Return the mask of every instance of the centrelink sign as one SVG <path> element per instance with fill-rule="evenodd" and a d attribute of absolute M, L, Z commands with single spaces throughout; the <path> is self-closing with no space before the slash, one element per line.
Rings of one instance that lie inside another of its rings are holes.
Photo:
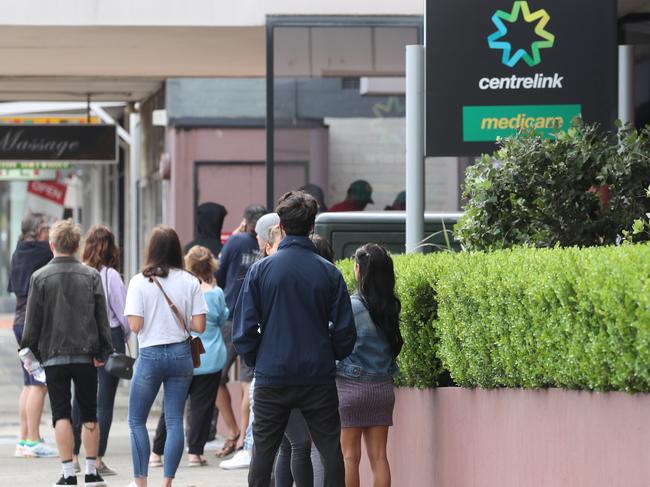
<path fill-rule="evenodd" d="M 567 128 L 574 117 L 580 115 L 589 122 L 599 122 L 606 128 L 611 127 L 616 117 L 617 89 L 617 17 L 615 0 L 426 0 L 427 101 L 426 152 L 429 156 L 476 155 L 493 150 L 495 141 L 523 129 L 533 129 L 546 137 L 559 129 Z"/>

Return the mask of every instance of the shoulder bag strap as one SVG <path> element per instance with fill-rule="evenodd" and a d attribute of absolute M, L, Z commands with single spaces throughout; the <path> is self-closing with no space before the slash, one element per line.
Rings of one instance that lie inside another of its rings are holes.
<path fill-rule="evenodd" d="M 158 287 L 162 293 L 166 301 L 173 313 L 179 325 L 183 330 L 189 334 L 189 330 L 188 330 L 186 325 L 185 320 L 174 303 L 173 303 L 164 290 L 156 276 L 151 276 L 150 278 Z"/>

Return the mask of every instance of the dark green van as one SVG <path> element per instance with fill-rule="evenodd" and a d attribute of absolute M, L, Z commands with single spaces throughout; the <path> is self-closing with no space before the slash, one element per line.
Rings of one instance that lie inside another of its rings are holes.
<path fill-rule="evenodd" d="M 405 223 L 406 213 L 397 211 L 381 211 L 377 212 L 346 212 L 322 213 L 316 217 L 315 233 L 328 239 L 331 243 L 337 259 L 351 257 L 356 249 L 365 243 L 372 242 L 383 245 L 393 254 L 405 253 Z M 462 213 L 425 213 L 425 225 L 424 230 L 425 238 L 422 244 L 425 253 L 450 248 L 459 251 L 459 244 L 453 240 L 452 230 Z"/>

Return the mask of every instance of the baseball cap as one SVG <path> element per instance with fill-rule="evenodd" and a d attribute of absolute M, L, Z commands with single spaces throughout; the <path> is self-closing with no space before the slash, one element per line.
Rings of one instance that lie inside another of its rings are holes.
<path fill-rule="evenodd" d="M 363 180 L 356 180 L 349 186 L 348 193 L 352 195 L 356 201 L 363 203 L 375 203 L 372 199 L 372 187 L 367 181 Z"/>

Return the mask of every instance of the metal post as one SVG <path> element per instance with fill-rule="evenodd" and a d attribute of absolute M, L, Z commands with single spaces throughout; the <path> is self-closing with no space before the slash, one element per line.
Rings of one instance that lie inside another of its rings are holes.
<path fill-rule="evenodd" d="M 129 153 L 128 203 L 126 207 L 128 219 L 128 237 L 127 235 L 129 258 L 129 267 L 128 265 L 129 278 L 137 274 L 139 263 L 139 227 L 140 223 L 138 190 L 140 177 L 140 115 L 137 113 L 130 113 L 129 118 L 129 128 L 131 141 Z"/>
<path fill-rule="evenodd" d="M 425 68 L 425 47 L 420 45 L 408 45 L 406 49 L 406 253 L 423 252 L 421 245 L 424 238 L 424 187 L 425 179 L 424 146 Z"/>
<path fill-rule="evenodd" d="M 618 118 L 625 124 L 629 123 L 633 125 L 635 117 L 635 95 L 635 81 L 634 77 L 635 61 L 635 57 L 634 46 L 630 45 L 619 45 L 619 64 L 618 77 L 619 81 L 618 96 Z"/>
<path fill-rule="evenodd" d="M 267 19 L 266 32 L 266 112 L 266 203 L 268 211 L 274 211 L 275 204 L 274 191 L 274 133 L 275 129 L 274 118 L 274 57 L 273 24 Z"/>

